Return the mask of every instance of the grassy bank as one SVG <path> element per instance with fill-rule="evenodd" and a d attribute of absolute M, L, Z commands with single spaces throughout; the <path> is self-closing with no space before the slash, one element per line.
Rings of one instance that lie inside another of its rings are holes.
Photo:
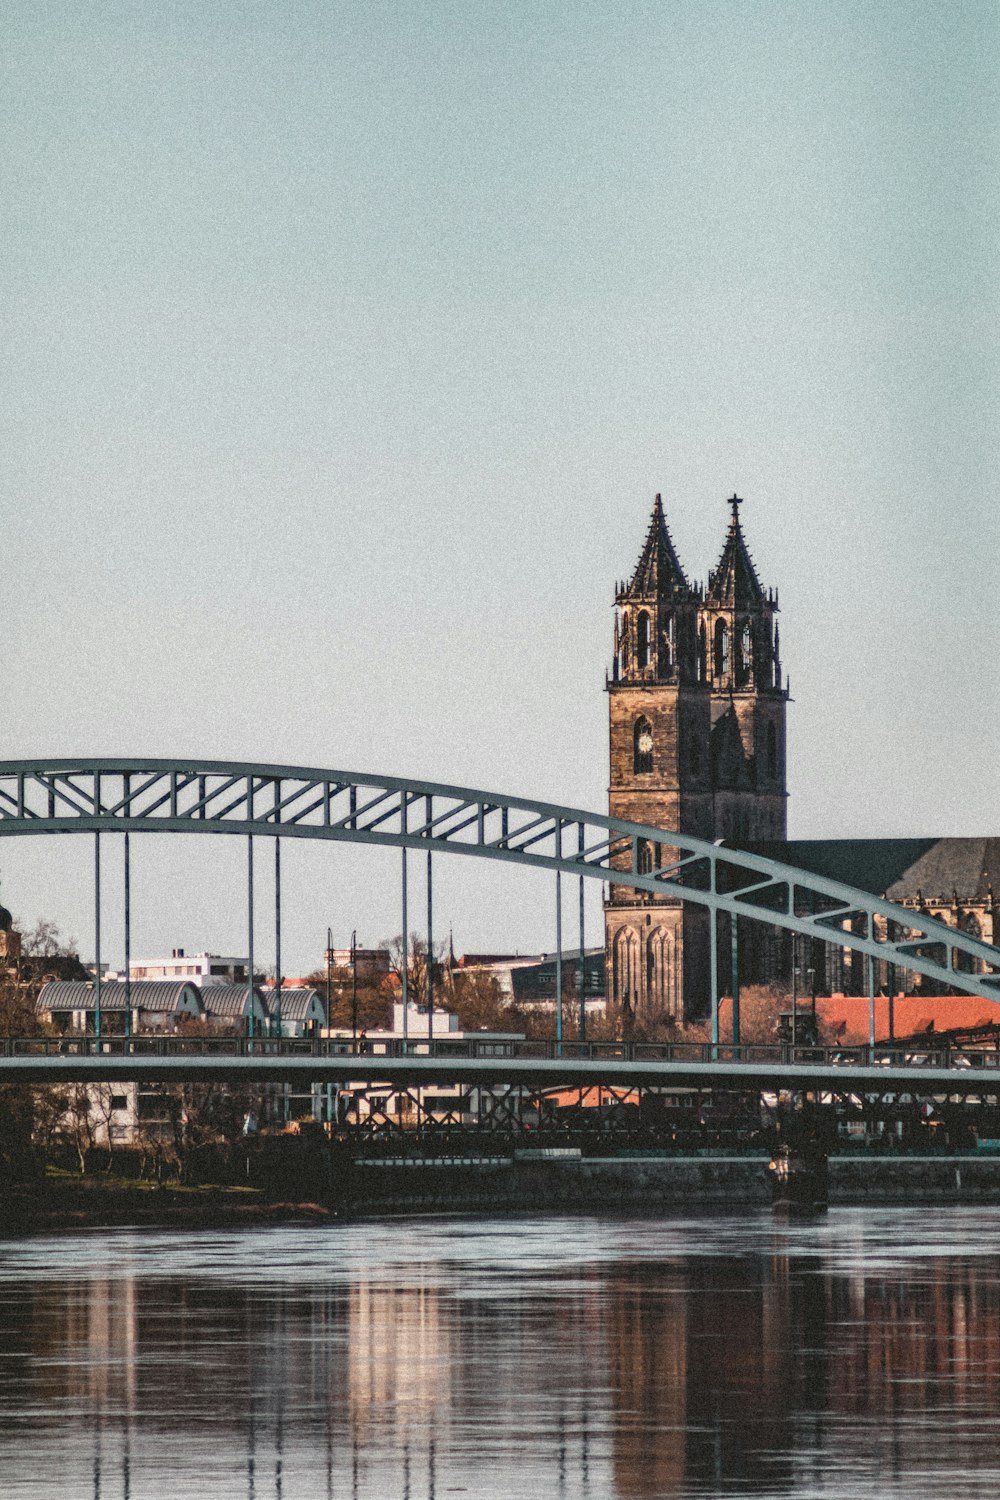
<path fill-rule="evenodd" d="M 10 1185 L 0 1190 L 0 1234 L 6 1235 L 108 1226 L 127 1227 L 226 1228 L 274 1222 L 302 1221 L 321 1222 L 331 1217 L 329 1208 L 314 1202 L 277 1201 L 252 1187 L 162 1185 L 104 1174 L 82 1176 L 50 1167 L 43 1178 L 29 1184 Z"/>

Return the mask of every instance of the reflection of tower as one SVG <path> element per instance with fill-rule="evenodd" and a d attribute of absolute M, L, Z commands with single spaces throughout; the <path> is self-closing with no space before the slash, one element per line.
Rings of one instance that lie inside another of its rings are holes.
<path fill-rule="evenodd" d="M 687 1339 L 688 1299 L 676 1284 L 677 1272 L 637 1262 L 620 1285 L 609 1286 L 606 1305 L 609 1382 L 614 1405 L 613 1442 L 615 1493 L 624 1498 L 680 1494 L 683 1490 L 685 1474 L 687 1401 Z"/>
<path fill-rule="evenodd" d="M 762 589 L 742 532 L 736 495 L 720 560 L 705 588 L 688 582 L 670 537 L 660 495 L 656 499 L 644 546 L 631 580 L 617 589 L 614 661 L 609 683 L 610 751 L 609 814 L 707 839 L 785 839 L 785 705 L 776 626 L 777 596 Z M 670 899 L 614 885 L 606 909 L 606 941 L 609 996 L 615 1004 L 644 1021 L 681 1017 L 707 1003 L 707 921 L 705 915 Z M 670 846 L 640 843 L 639 866 L 649 872 L 671 861 Z"/>
<path fill-rule="evenodd" d="M 450 1409 L 450 1374 L 453 1356 L 451 1331 L 447 1318 L 442 1317 L 440 1290 L 432 1284 L 400 1287 L 361 1280 L 351 1288 L 348 1314 L 349 1340 L 348 1373 L 351 1419 L 355 1437 L 363 1443 L 371 1440 L 390 1415 L 401 1433 L 415 1425 L 425 1433 Z"/>
<path fill-rule="evenodd" d="M 817 1339 L 818 1351 L 808 1373 L 818 1375 L 820 1391 L 825 1383 L 825 1327 L 804 1315 L 799 1294 L 789 1283 L 788 1262 L 780 1253 L 756 1275 L 751 1257 L 693 1256 L 677 1263 L 629 1265 L 619 1285 L 609 1284 L 607 1298 L 608 1343 L 612 1397 L 615 1493 L 623 1497 L 701 1493 L 779 1492 L 788 1480 L 795 1410 L 803 1403 L 802 1352 L 805 1334 Z M 813 1283 L 822 1297 L 824 1283 L 814 1275 Z"/>

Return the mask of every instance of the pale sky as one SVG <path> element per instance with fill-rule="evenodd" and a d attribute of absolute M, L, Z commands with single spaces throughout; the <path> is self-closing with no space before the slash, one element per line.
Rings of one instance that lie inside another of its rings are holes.
<path fill-rule="evenodd" d="M 998 176 L 1000 10 L 991 3 L 692 3 L 336 3 L 11 3 L 1 4 L 0 131 L 4 567 L 2 616 L 6 694 L 0 756 L 136 753 L 286 762 L 422 776 L 600 809 L 607 804 L 607 702 L 614 582 L 633 568 L 657 490 L 689 576 L 704 577 L 720 551 L 733 488 L 763 581 L 780 589 L 783 657 L 791 674 L 789 835 L 999 834 L 997 738 Z M 134 951 L 245 949 L 241 851 L 234 840 L 137 840 Z M 318 963 L 327 927 L 369 942 L 398 931 L 396 855 L 286 845 L 285 970 Z M 460 949 L 552 947 L 549 883 L 442 859 L 435 912 Z M 91 951 L 89 840 L 59 839 L 0 846 L 3 898 L 26 923 L 49 914 Z M 120 959 L 117 891 L 108 890 L 105 948 Z M 596 889 L 588 938 L 601 941 Z M 110 881 L 121 841 L 107 840 Z"/>

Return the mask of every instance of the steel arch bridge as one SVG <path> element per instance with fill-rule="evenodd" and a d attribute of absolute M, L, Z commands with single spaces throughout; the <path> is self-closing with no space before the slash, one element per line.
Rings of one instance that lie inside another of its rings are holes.
<path fill-rule="evenodd" d="M 190 833 L 329 840 L 471 856 L 619 885 L 745 918 L 853 950 L 970 994 L 1000 999 L 1000 950 L 918 912 L 763 856 L 665 830 L 568 807 L 462 787 L 362 773 L 296 767 L 188 759 L 104 758 L 0 761 L 0 836 L 81 833 Z M 717 922 L 710 926 L 711 996 L 718 996 Z"/>

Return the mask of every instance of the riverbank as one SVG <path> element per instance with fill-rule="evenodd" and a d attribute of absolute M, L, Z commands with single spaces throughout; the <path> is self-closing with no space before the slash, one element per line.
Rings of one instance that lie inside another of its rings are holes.
<path fill-rule="evenodd" d="M 771 1198 L 766 1156 L 639 1157 L 591 1160 L 570 1154 L 522 1153 L 517 1156 L 425 1162 L 396 1160 L 354 1163 L 320 1200 L 286 1198 L 254 1188 L 158 1186 L 126 1179 L 56 1173 L 35 1184 L 6 1189 L 0 1197 L 0 1235 L 11 1235 L 104 1227 L 227 1229 L 275 1223 L 321 1223 L 336 1218 L 454 1211 L 631 1210 L 766 1205 Z M 1000 1157 L 971 1154 L 915 1157 L 858 1154 L 829 1158 L 829 1196 L 832 1205 L 1000 1204 Z"/>
<path fill-rule="evenodd" d="M 212 1186 L 187 1187 L 139 1183 L 125 1179 L 94 1177 L 76 1177 L 60 1174 L 35 1183 L 5 1188 L 0 1195 L 0 1236 L 104 1227 L 140 1227 L 190 1229 L 251 1227 L 269 1223 L 322 1222 L 334 1216 L 331 1206 L 314 1202 L 277 1201 L 254 1189 Z"/>

